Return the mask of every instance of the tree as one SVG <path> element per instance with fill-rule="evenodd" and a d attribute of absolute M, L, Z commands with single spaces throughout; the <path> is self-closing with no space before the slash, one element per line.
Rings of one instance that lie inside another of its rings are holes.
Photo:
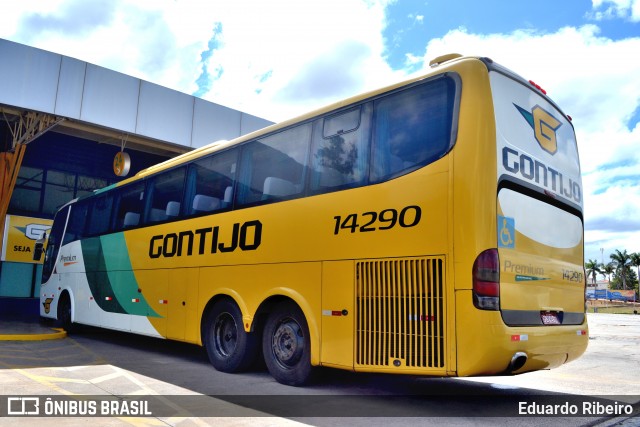
<path fill-rule="evenodd" d="M 633 269 L 627 268 L 624 272 L 624 276 L 622 276 L 622 270 L 617 270 L 614 274 L 613 279 L 610 285 L 610 289 L 622 289 L 625 285 L 622 283 L 626 283 L 626 289 L 636 289 L 637 279 L 636 273 Z"/>
<path fill-rule="evenodd" d="M 605 275 L 608 279 L 609 283 L 611 283 L 611 276 L 614 272 L 615 271 L 615 267 L 614 263 L 610 262 L 606 264 L 602 267 L 602 269 L 601 274 Z"/>
<path fill-rule="evenodd" d="M 615 263 L 616 267 L 616 276 L 622 278 L 623 289 L 626 290 L 627 288 L 627 271 L 630 265 L 630 257 L 626 249 L 622 251 L 616 249 L 614 254 L 610 254 L 610 259 Z"/>
<path fill-rule="evenodd" d="M 590 258 L 585 265 L 586 272 L 587 276 L 592 278 L 592 284 L 595 285 L 596 283 L 597 275 L 598 273 L 602 274 L 602 270 L 600 268 L 600 264 L 595 260 L 591 260 Z"/>
<path fill-rule="evenodd" d="M 635 266 L 637 269 L 637 275 L 640 279 L 640 253 L 635 252 L 631 254 L 630 255 L 630 264 L 631 266 Z"/>

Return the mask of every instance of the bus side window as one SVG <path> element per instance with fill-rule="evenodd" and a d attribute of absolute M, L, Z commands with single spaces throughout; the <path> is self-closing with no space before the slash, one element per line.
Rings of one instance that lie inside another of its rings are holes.
<path fill-rule="evenodd" d="M 135 227 L 141 224 L 142 216 L 144 212 L 144 198 L 145 182 L 139 182 L 121 188 L 117 202 L 115 221 L 115 229 L 118 230 Z"/>
<path fill-rule="evenodd" d="M 63 245 L 78 240 L 82 239 L 85 229 L 87 221 L 89 206 L 89 204 L 85 202 L 79 202 L 71 205 L 71 211 L 66 231 L 63 240 Z"/>
<path fill-rule="evenodd" d="M 316 192 L 334 191 L 341 188 L 358 186 L 366 183 L 369 147 L 371 102 L 316 121 L 314 127 L 311 160 L 311 191 Z"/>
<path fill-rule="evenodd" d="M 386 96 L 375 101 L 375 117 L 371 179 L 376 182 L 391 178 L 426 165 L 444 156 L 452 145 L 452 128 L 456 91 L 455 81 L 450 78 L 441 78 L 434 81 L 393 94 Z"/>
<path fill-rule="evenodd" d="M 189 167 L 189 175 L 185 211 L 187 216 L 209 213 L 230 208 L 232 200 L 233 188 L 236 173 L 238 149 L 231 149 L 193 162 Z"/>
<path fill-rule="evenodd" d="M 243 147 L 242 156 L 242 166 L 238 201 L 239 205 L 246 205 L 275 200 L 295 197 L 301 195 L 303 191 L 311 133 L 311 124 L 307 123 L 252 142 Z"/>
<path fill-rule="evenodd" d="M 98 196 L 97 198 L 93 199 L 91 204 L 87 229 L 87 235 L 99 235 L 108 232 L 110 228 L 113 199 L 113 193 L 110 192 L 102 196 Z"/>
<path fill-rule="evenodd" d="M 179 168 L 163 172 L 149 180 L 147 192 L 150 198 L 150 207 L 146 221 L 146 223 L 156 223 L 179 217 L 181 209 L 186 167 Z"/>

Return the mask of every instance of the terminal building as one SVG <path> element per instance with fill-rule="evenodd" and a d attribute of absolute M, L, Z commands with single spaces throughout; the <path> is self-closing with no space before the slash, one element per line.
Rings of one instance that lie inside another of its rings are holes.
<path fill-rule="evenodd" d="M 147 167 L 218 140 L 231 139 L 272 124 L 267 120 L 76 59 L 0 39 L 0 248 L 0 310 L 20 306 L 20 300 L 37 300 L 41 274 L 41 262 L 33 262 L 33 247 L 35 242 L 51 225 L 54 214 L 60 206 L 75 198 L 119 181 Z M 128 167 L 128 172 L 121 167 L 123 159 Z"/>

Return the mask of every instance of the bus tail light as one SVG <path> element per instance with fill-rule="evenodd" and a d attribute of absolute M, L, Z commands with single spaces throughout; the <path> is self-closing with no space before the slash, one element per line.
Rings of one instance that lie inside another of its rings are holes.
<path fill-rule="evenodd" d="M 499 310 L 500 302 L 500 266 L 498 253 L 497 249 L 488 249 L 479 254 L 474 263 L 473 268 L 473 303 L 476 308 L 484 310 Z"/>

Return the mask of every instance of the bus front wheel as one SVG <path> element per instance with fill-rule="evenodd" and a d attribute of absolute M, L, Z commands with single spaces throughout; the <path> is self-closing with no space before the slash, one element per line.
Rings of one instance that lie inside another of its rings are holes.
<path fill-rule="evenodd" d="M 254 334 L 246 333 L 244 329 L 241 311 L 233 301 L 227 300 L 221 300 L 216 303 L 208 313 L 206 320 L 203 340 L 210 362 L 219 371 L 229 373 L 239 372 L 248 368 L 253 361 L 257 348 L 257 342 Z"/>
<path fill-rule="evenodd" d="M 63 329 L 69 334 L 75 332 L 74 325 L 72 321 L 72 310 L 71 301 L 68 293 L 63 292 L 60 297 L 57 308 L 57 317 L 56 326 L 57 326 Z"/>
<path fill-rule="evenodd" d="M 266 323 L 263 336 L 263 353 L 267 367 L 272 376 L 280 383 L 293 386 L 305 385 L 310 379 L 313 369 L 310 362 L 310 341 L 308 325 L 301 309 L 293 303 L 287 302 L 277 306 L 269 316 Z"/>

